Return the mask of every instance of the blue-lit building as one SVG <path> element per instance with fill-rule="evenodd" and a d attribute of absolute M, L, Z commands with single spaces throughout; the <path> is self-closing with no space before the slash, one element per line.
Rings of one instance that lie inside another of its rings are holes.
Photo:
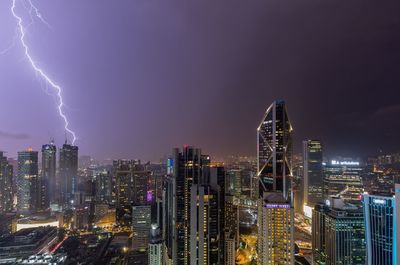
<path fill-rule="evenodd" d="M 399 233 L 398 225 L 400 225 L 398 215 L 399 215 L 400 199 L 400 185 L 396 184 L 396 196 L 388 196 L 363 194 L 363 199 L 366 229 L 367 257 L 367 265 L 385 265 L 400 264 L 400 248 L 398 243 Z"/>
<path fill-rule="evenodd" d="M 320 265 L 364 265 L 366 260 L 365 235 L 365 229 L 363 213 L 361 205 L 345 203 L 341 197 L 331 197 L 324 203 L 318 203 L 313 210 L 312 219 L 312 238 L 313 264 Z"/>

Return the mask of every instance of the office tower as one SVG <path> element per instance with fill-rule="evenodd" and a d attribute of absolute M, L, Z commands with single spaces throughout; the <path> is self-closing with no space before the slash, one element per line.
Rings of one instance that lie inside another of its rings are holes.
<path fill-rule="evenodd" d="M 147 205 L 151 203 L 152 197 L 148 196 L 148 184 L 151 173 L 146 169 L 146 165 L 140 163 L 140 161 L 130 160 L 117 160 L 113 162 L 113 177 L 115 181 L 115 199 L 117 208 L 127 213 L 131 213 L 131 205 Z"/>
<path fill-rule="evenodd" d="M 164 202 L 165 216 L 165 235 L 168 260 L 173 262 L 178 265 L 187 265 L 191 260 L 191 245 L 198 245 L 198 241 L 190 242 L 193 237 L 191 227 L 193 223 L 192 218 L 191 209 L 192 203 L 191 205 L 192 194 L 203 194 L 215 197 L 213 190 L 209 190 L 207 185 L 210 183 L 209 176 L 209 171 L 210 157 L 201 154 L 201 150 L 193 147 L 185 146 L 181 152 L 178 148 L 174 149 L 172 158 L 168 162 L 168 175 L 166 179 L 166 190 Z M 207 213 L 210 217 L 219 213 L 218 212 Z M 214 247 L 210 247 L 206 242 L 207 249 L 212 251 Z M 196 215 L 197 220 L 200 222 L 201 216 Z M 198 251 L 192 254 L 198 257 Z M 199 203 L 206 198 L 199 198 Z M 207 174 L 202 173 L 207 170 Z M 210 203 L 214 203 L 212 198 Z"/>
<path fill-rule="evenodd" d="M 400 213 L 400 184 L 395 184 L 395 196 L 379 195 L 375 195 L 363 194 L 363 200 L 366 228 L 367 260 L 366 264 L 371 265 L 380 264 L 378 265 L 400 264 L 400 245 L 399 243 L 400 233 L 399 229 L 400 225 L 399 211 Z"/>
<path fill-rule="evenodd" d="M 131 168 L 134 162 L 130 160 L 117 160 L 113 162 L 113 177 L 115 180 L 115 188 L 116 192 L 115 196 L 117 208 L 123 208 L 125 209 L 130 208 L 133 202 L 132 198 L 133 196 L 133 191 L 132 187 L 133 185 L 133 181 L 131 172 Z"/>
<path fill-rule="evenodd" d="M 304 169 L 303 178 L 303 203 L 304 207 L 309 207 L 313 208 L 315 204 L 323 201 L 323 175 L 322 162 L 323 164 L 322 147 L 321 142 L 317 140 L 307 140 L 303 142 L 303 171 Z"/>
<path fill-rule="evenodd" d="M 292 172 L 293 176 L 292 180 L 293 200 L 293 206 L 296 213 L 304 214 L 303 200 L 304 202 L 304 180 L 303 176 L 304 172 L 303 167 L 303 156 L 301 155 L 293 155 L 292 167 Z M 311 207 L 310 210 L 311 212 Z M 311 214 L 310 217 L 311 219 Z"/>
<path fill-rule="evenodd" d="M 294 212 L 291 201 L 293 197 L 291 193 L 292 159 L 292 128 L 287 114 L 285 101 L 275 101 L 268 108 L 257 130 L 257 174 L 260 180 L 259 187 L 258 214 L 258 242 L 257 247 L 259 259 L 257 264 L 292 264 L 294 261 L 294 241 L 293 236 Z"/>
<path fill-rule="evenodd" d="M 11 212 L 13 208 L 13 191 L 12 186 L 13 170 L 13 166 L 8 163 L 7 158 L 8 157 L 3 156 L 3 152 L 0 152 L 0 214 Z"/>
<path fill-rule="evenodd" d="M 52 140 L 49 144 L 43 145 L 41 150 L 42 154 L 42 164 L 41 179 L 40 177 L 41 183 L 41 199 L 42 205 L 40 206 L 44 209 L 50 208 L 50 202 L 56 202 L 57 193 L 56 186 L 57 188 L 56 181 L 56 147 Z"/>
<path fill-rule="evenodd" d="M 312 244 L 314 264 L 337 264 L 360 265 L 364 265 L 366 261 L 365 234 L 364 215 L 361 205 L 348 204 L 344 203 L 343 199 L 338 197 L 332 197 L 325 203 L 318 203 L 313 210 L 312 219 Z"/>
<path fill-rule="evenodd" d="M 258 259 L 257 264 L 294 264 L 294 241 L 293 237 L 294 229 L 294 212 L 290 202 L 283 197 L 282 193 L 278 192 L 273 192 L 269 193 L 264 193 L 264 199 L 259 201 L 258 236 L 257 242 L 258 252 Z"/>
<path fill-rule="evenodd" d="M 140 206 L 132 206 L 132 229 L 133 233 L 132 240 L 132 250 L 143 252 L 147 250 L 149 243 L 149 233 L 151 226 L 151 205 L 142 205 Z"/>
<path fill-rule="evenodd" d="M 112 195 L 112 182 L 111 175 L 109 171 L 105 169 L 95 173 L 94 178 L 96 185 L 96 201 L 99 203 L 111 203 Z"/>
<path fill-rule="evenodd" d="M 258 163 L 257 168 L 260 181 L 260 198 L 263 192 L 274 192 L 278 191 L 282 193 L 284 198 L 286 199 L 290 198 L 291 177 L 292 141 L 292 127 L 287 114 L 285 102 L 283 101 L 274 101 L 267 110 L 257 130 L 257 143 Z"/>
<path fill-rule="evenodd" d="M 363 191 L 362 176 L 361 178 L 362 168 L 358 161 L 354 161 L 350 159 L 334 159 L 329 162 L 324 164 L 324 195 L 326 200 L 331 196 L 341 196 L 345 201 L 349 202 L 356 201 L 360 201 Z"/>
<path fill-rule="evenodd" d="M 65 143 L 60 150 L 59 163 L 59 180 L 61 200 L 61 205 L 65 206 L 69 206 L 73 204 L 74 194 L 76 190 L 77 185 L 78 163 L 78 147 Z"/>
<path fill-rule="evenodd" d="M 228 181 L 229 179 L 228 186 L 228 193 L 233 195 L 238 198 L 240 198 L 242 191 L 242 187 L 241 183 L 242 177 L 241 170 L 237 169 L 230 169 L 227 171 Z"/>
<path fill-rule="evenodd" d="M 18 152 L 18 175 L 17 204 L 17 211 L 22 214 L 25 214 L 37 211 L 40 205 L 39 188 L 38 165 L 38 152 L 34 151 L 30 148 L 26 151 Z"/>
<path fill-rule="evenodd" d="M 148 250 L 148 265 L 163 265 L 164 263 L 163 250 L 163 241 L 161 236 L 160 229 L 156 224 L 152 224 L 151 226 L 150 233 L 150 240 Z"/>
<path fill-rule="evenodd" d="M 134 164 L 132 168 L 133 186 L 133 203 L 136 205 L 146 205 L 151 203 L 152 201 L 152 197 L 153 197 L 151 193 L 149 193 L 149 182 L 151 174 L 151 173 L 148 169 L 148 167 L 149 163 L 145 164 L 142 164 L 140 160 L 135 163 Z"/>

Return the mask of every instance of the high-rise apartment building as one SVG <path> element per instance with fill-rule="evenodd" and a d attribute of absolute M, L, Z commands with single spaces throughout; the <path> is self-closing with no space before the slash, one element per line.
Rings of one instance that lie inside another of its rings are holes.
<path fill-rule="evenodd" d="M 267 265 L 272 264 L 294 264 L 294 241 L 293 237 L 294 231 L 294 212 L 290 202 L 283 197 L 282 193 L 278 192 L 273 192 L 269 193 L 264 193 L 264 199 L 259 201 L 258 234 L 257 244 L 258 250 L 258 257 L 257 264 Z"/>
<path fill-rule="evenodd" d="M 25 151 L 18 152 L 18 162 L 17 195 L 17 212 L 24 214 L 35 212 L 40 208 L 39 185 L 38 166 L 38 152 L 34 151 L 33 152 L 31 148 Z"/>
<path fill-rule="evenodd" d="M 44 209 L 50 208 L 50 202 L 55 202 L 58 194 L 57 190 L 56 175 L 56 147 L 53 141 L 48 144 L 43 145 L 41 150 L 42 154 L 42 167 L 40 179 L 41 181 L 41 199 L 42 203 L 41 207 Z"/>
<path fill-rule="evenodd" d="M 338 197 L 332 197 L 325 203 L 318 203 L 313 210 L 312 219 L 312 238 L 313 260 L 313 264 L 329 264 L 358 265 L 364 265 L 366 261 L 365 232 L 364 216 L 361 205 L 348 204 L 344 203 L 343 199 Z"/>
<path fill-rule="evenodd" d="M 74 196 L 77 187 L 78 177 L 78 147 L 65 143 L 60 150 L 59 163 L 59 179 L 58 177 L 60 188 L 60 194 L 61 198 L 60 203 L 64 206 L 69 206 L 73 204 Z"/>
<path fill-rule="evenodd" d="M 375 195 L 363 194 L 363 200 L 366 229 L 367 260 L 366 264 L 371 265 L 380 264 L 378 265 L 400 264 L 400 246 L 399 242 L 400 234 L 400 220 L 399 216 L 400 208 L 400 185 L 396 183 L 395 190 L 395 196 L 381 195 Z"/>
<path fill-rule="evenodd" d="M 323 173 L 322 162 L 323 164 L 322 147 L 321 142 L 317 140 L 307 140 L 303 142 L 303 201 L 304 206 L 312 207 L 316 204 L 323 201 Z"/>
<path fill-rule="evenodd" d="M 287 114 L 285 101 L 274 101 L 266 111 L 260 124 L 257 129 L 257 174 L 259 178 L 258 225 L 258 242 L 257 247 L 259 259 L 258 264 L 266 265 L 269 264 L 293 264 L 294 260 L 294 241 L 293 237 L 294 211 L 292 205 L 292 194 L 291 186 L 292 168 L 291 164 L 292 160 L 292 128 Z"/>
<path fill-rule="evenodd" d="M 13 182 L 12 184 L 13 178 L 13 166 L 8 163 L 7 159 L 8 158 L 3 155 L 3 152 L 0 152 L 0 214 L 4 213 L 11 212 L 13 208 L 13 188 L 12 190 Z"/>
<path fill-rule="evenodd" d="M 361 201 L 361 196 L 364 190 L 362 180 L 362 172 L 363 168 L 361 167 L 360 162 L 349 159 L 335 159 L 324 164 L 324 195 L 326 200 L 331 196 L 335 196 L 340 195 L 344 200 L 348 202 L 357 201 Z"/>

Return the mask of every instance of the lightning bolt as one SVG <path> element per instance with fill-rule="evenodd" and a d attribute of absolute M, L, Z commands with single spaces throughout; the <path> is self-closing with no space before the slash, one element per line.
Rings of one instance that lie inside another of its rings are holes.
<path fill-rule="evenodd" d="M 20 42 L 24 50 L 25 56 L 33 69 L 44 81 L 56 91 L 58 102 L 57 108 L 60 116 L 64 122 L 64 130 L 72 136 L 72 144 L 74 144 L 77 138 L 75 132 L 70 128 L 69 121 L 66 115 L 63 110 L 64 104 L 62 94 L 62 88 L 45 73 L 43 69 L 39 67 L 32 57 L 28 46 L 25 41 L 25 32 L 26 30 L 23 25 L 23 21 L 22 17 L 17 14 L 16 9 L 16 0 L 12 0 L 11 12 L 13 16 L 17 22 L 17 30 Z M 44 20 L 39 11 L 33 4 L 30 0 L 28 0 L 29 7 L 28 11 L 31 17 L 31 24 L 32 22 L 32 15 L 34 15 L 41 21 L 49 27 L 50 27 L 48 23 Z"/>

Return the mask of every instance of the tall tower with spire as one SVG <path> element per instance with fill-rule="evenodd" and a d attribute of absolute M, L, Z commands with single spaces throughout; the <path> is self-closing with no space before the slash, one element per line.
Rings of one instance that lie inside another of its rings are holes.
<path fill-rule="evenodd" d="M 292 201 L 291 181 L 292 175 L 292 134 L 293 130 L 287 114 L 286 105 L 284 101 L 274 101 L 267 109 L 257 129 L 257 175 L 259 179 L 258 222 L 258 264 L 262 265 L 277 264 L 287 265 L 294 264 L 294 241 L 293 237 L 294 227 L 294 211 Z"/>

